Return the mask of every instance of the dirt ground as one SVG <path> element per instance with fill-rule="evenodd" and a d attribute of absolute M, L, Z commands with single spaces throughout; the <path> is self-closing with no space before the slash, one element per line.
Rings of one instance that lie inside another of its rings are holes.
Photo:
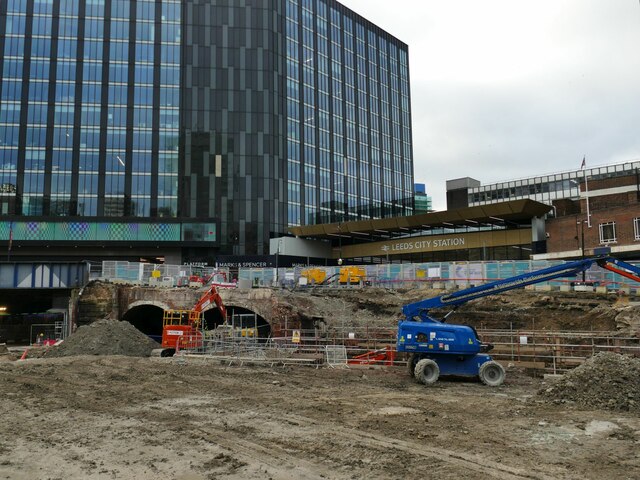
<path fill-rule="evenodd" d="M 230 365 L 190 358 L 159 359 L 118 356 L 74 356 L 0 362 L 0 478 L 13 479 L 294 479 L 427 478 L 450 479 L 640 479 L 640 418 L 634 414 L 586 408 L 571 403 L 549 402 L 537 393 L 547 387 L 543 380 L 509 368 L 505 385 L 493 389 L 476 382 L 440 381 L 428 388 L 412 381 L 403 368 L 355 367 L 338 369 L 295 366 Z"/>
<path fill-rule="evenodd" d="M 58 347 L 30 352 L 26 360 L 16 362 L 17 352 L 0 351 L 0 479 L 166 479 L 189 480 L 240 479 L 399 479 L 422 478 L 455 479 L 640 479 L 640 366 L 637 358 L 603 357 L 553 383 L 513 368 L 507 368 L 507 380 L 501 387 L 491 388 L 474 381 L 441 380 L 429 388 L 414 382 L 403 367 L 357 367 L 343 368 L 233 364 L 193 357 L 147 358 L 152 346 L 147 337 L 127 322 L 106 319 L 81 327 Z M 474 302 L 460 309 L 455 322 L 498 328 L 580 329 L 615 330 L 622 335 L 640 335 L 640 305 L 613 296 L 544 294 L 525 291 Z M 330 333 L 337 325 L 395 327 L 400 305 L 426 297 L 425 291 L 331 292 L 282 292 L 268 301 L 291 317 L 325 317 Z"/>

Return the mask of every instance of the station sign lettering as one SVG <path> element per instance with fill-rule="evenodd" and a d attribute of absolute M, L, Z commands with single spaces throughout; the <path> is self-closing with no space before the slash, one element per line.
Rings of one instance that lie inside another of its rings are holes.
<path fill-rule="evenodd" d="M 464 247 L 465 243 L 465 237 L 451 237 L 453 238 L 434 239 L 400 242 L 389 245 L 383 245 L 382 250 L 389 252 L 394 252 L 432 249 L 454 247 Z"/>

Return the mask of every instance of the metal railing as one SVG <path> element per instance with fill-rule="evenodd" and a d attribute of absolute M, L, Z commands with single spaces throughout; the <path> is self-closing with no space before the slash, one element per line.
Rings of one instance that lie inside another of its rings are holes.
<path fill-rule="evenodd" d="M 543 370 L 552 373 L 562 372 L 578 366 L 583 363 L 585 359 L 599 352 L 610 352 L 640 356 L 640 338 L 631 336 L 622 336 L 616 332 L 580 331 L 559 331 L 555 332 L 528 330 L 488 330 L 478 329 L 478 334 L 484 342 L 494 344 L 494 349 L 489 353 L 497 360 L 533 369 Z"/>
<path fill-rule="evenodd" d="M 305 290 L 313 289 L 382 287 L 391 289 L 413 287 L 429 287 L 434 289 L 453 290 L 470 287 L 535 271 L 564 263 L 561 261 L 528 261 L 443 262 L 361 265 L 357 267 L 365 272 L 360 281 L 337 281 L 341 267 L 336 266 L 281 268 L 239 268 L 237 280 L 250 287 L 275 287 Z M 152 264 L 121 261 L 104 261 L 98 274 L 95 264 L 91 266 L 90 277 L 134 284 L 166 287 L 195 286 L 190 280 L 194 277 L 207 278 L 212 277 L 223 286 L 235 286 L 236 282 L 231 278 L 229 269 L 183 265 Z M 640 285 L 613 272 L 594 266 L 585 272 L 584 283 L 579 281 L 581 289 L 593 290 L 597 285 L 609 291 L 626 289 L 636 291 Z M 560 278 L 536 284 L 533 288 L 570 289 L 577 280 L 569 278 Z M 323 272 L 321 278 L 334 280 L 325 282 L 315 282 L 308 278 L 310 269 Z"/>
<path fill-rule="evenodd" d="M 389 329 L 350 328 L 343 330 L 333 329 L 320 336 L 313 330 L 291 330 L 282 336 L 264 338 L 241 336 L 239 332 L 230 333 L 229 329 L 214 330 L 205 333 L 199 346 L 183 352 L 190 354 L 217 359 L 231 363 L 257 362 L 273 365 L 304 364 L 316 366 L 336 364 L 336 350 L 345 358 L 345 364 L 356 357 L 384 350 L 393 352 L 393 361 L 386 360 L 370 364 L 401 366 L 406 365 L 406 359 L 395 351 L 396 338 L 395 332 Z M 478 329 L 478 335 L 483 342 L 493 344 L 494 348 L 490 353 L 496 360 L 506 364 L 546 373 L 561 373 L 576 367 L 583 363 L 585 359 L 599 352 L 607 351 L 640 357 L 640 338 L 620 335 L 615 332 L 601 331 L 555 331 Z"/>
<path fill-rule="evenodd" d="M 92 265 L 90 278 L 139 285 L 148 285 L 168 287 L 193 286 L 203 285 L 210 280 L 221 283 L 229 283 L 229 269 L 184 265 L 154 264 L 147 263 L 121 261 L 103 261 L 98 274 L 97 267 Z"/>

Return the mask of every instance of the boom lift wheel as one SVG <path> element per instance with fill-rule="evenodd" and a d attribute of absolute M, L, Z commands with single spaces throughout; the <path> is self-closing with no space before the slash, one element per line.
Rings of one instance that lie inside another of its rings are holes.
<path fill-rule="evenodd" d="M 417 362 L 414 373 L 416 379 L 422 383 L 426 385 L 430 385 L 436 382 L 438 379 L 440 371 L 438 366 L 436 362 L 430 359 L 422 359 Z"/>
<path fill-rule="evenodd" d="M 407 362 L 407 368 L 409 372 L 410 377 L 414 378 L 416 365 L 420 358 L 419 356 L 412 353 L 408 355 Z"/>
<path fill-rule="evenodd" d="M 486 385 L 494 387 L 500 385 L 504 382 L 505 376 L 505 371 L 503 367 L 498 363 L 494 361 L 490 361 L 481 365 L 479 372 L 479 377 L 482 382 Z"/>

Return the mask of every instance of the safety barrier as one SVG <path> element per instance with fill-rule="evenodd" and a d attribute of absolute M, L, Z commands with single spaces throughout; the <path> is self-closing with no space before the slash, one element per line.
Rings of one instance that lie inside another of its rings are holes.
<path fill-rule="evenodd" d="M 484 342 L 493 344 L 494 348 L 490 353 L 496 360 L 526 368 L 554 373 L 565 371 L 578 366 L 583 363 L 585 359 L 600 352 L 610 352 L 640 356 L 640 337 L 624 336 L 614 332 L 574 331 L 559 331 L 555 332 L 528 330 L 490 330 L 478 329 L 478 334 Z"/>
<path fill-rule="evenodd" d="M 362 281 L 341 283 L 333 281 L 314 282 L 313 277 L 327 279 L 336 278 L 343 267 L 333 266 L 322 266 L 287 268 L 240 269 L 238 277 L 240 282 L 253 287 L 281 287 L 294 289 L 318 291 L 327 288 L 366 288 L 371 286 L 393 289 L 415 287 L 432 288 L 438 290 L 451 290 L 462 289 L 539 270 L 564 263 L 560 261 L 531 261 L 446 262 L 359 265 L 365 272 Z M 560 278 L 535 285 L 529 288 L 540 290 L 558 290 L 603 291 L 619 290 L 635 294 L 640 285 L 617 274 L 594 265 L 584 273 L 584 278 Z M 321 271 L 321 275 L 310 275 L 308 270 Z"/>
<path fill-rule="evenodd" d="M 96 264 L 91 266 L 91 279 L 99 279 L 117 283 L 123 283 L 135 285 L 146 285 L 164 287 L 201 287 L 210 281 L 220 286 L 235 286 L 235 282 L 229 282 L 229 269 L 184 265 L 154 264 L 137 262 L 119 261 L 103 261 L 98 273 Z"/>
<path fill-rule="evenodd" d="M 284 336 L 264 338 L 254 337 L 230 337 L 224 332 L 220 335 L 205 332 L 201 344 L 196 347 L 186 339 L 181 345 L 191 344 L 194 348 L 183 350 L 186 354 L 225 362 L 229 364 L 258 363 L 269 365 L 304 365 L 353 366 L 358 365 L 401 366 L 406 365 L 406 356 L 395 351 L 396 333 L 389 329 L 359 329 L 349 328 L 344 330 L 334 329 L 322 336 L 315 335 L 313 330 L 292 330 Z M 494 348 L 490 353 L 496 360 L 507 366 L 511 365 L 543 373 L 560 373 L 579 366 L 587 358 L 599 352 L 607 351 L 640 357 L 640 337 L 622 336 L 616 332 L 598 331 L 551 331 L 480 329 L 477 333 L 483 342 L 493 344 Z"/>
<path fill-rule="evenodd" d="M 200 286 L 211 278 L 219 287 L 231 287 L 240 286 L 244 288 L 276 287 L 305 290 L 319 290 L 329 288 L 356 288 L 379 287 L 392 289 L 415 287 L 431 288 L 437 290 L 457 290 L 527 273 L 563 263 L 562 261 L 530 261 L 449 262 L 359 265 L 358 270 L 364 271 L 364 275 L 343 276 L 343 283 L 337 281 L 341 267 L 334 266 L 283 268 L 239 268 L 237 282 L 230 278 L 229 269 L 183 265 L 150 264 L 134 262 L 106 261 L 102 263 L 101 270 L 98 274 L 95 265 L 91 266 L 90 277 L 115 282 L 163 287 Z M 636 295 L 640 285 L 617 274 L 594 265 L 584 273 L 584 278 L 560 278 L 526 287 L 537 290 L 594 291 L 598 292 L 619 291 Z M 308 270 L 321 271 L 320 277 L 328 281 L 314 282 Z"/>

